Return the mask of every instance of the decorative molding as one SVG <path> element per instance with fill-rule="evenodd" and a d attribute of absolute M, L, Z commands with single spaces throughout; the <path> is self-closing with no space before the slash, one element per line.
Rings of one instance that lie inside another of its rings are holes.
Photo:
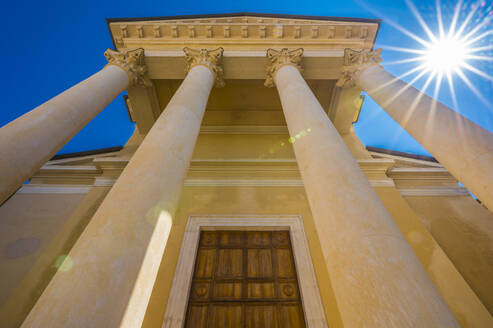
<path fill-rule="evenodd" d="M 93 185 L 96 186 L 113 186 L 115 182 L 116 184 L 117 179 L 110 178 L 104 177 L 97 177 L 94 182 Z"/>
<path fill-rule="evenodd" d="M 344 65 L 341 69 L 341 76 L 336 84 L 337 87 L 342 87 L 346 88 L 355 86 L 359 77 L 363 71 L 369 67 L 374 66 L 380 65 L 382 61 L 381 57 L 381 53 L 382 49 L 371 51 L 367 50 L 357 51 L 350 49 L 345 49 Z"/>
<path fill-rule="evenodd" d="M 267 71 L 267 75 L 266 80 L 264 84 L 268 87 L 272 87 L 275 85 L 274 81 L 274 77 L 276 73 L 280 68 L 284 66 L 289 65 L 296 67 L 302 73 L 302 68 L 300 64 L 303 57 L 303 48 L 298 49 L 290 51 L 286 48 L 284 48 L 279 51 L 272 49 L 267 49 L 267 57 L 269 62 L 266 69 Z"/>
<path fill-rule="evenodd" d="M 239 126 L 229 125 L 227 126 L 201 126 L 200 131 L 201 134 L 288 134 L 287 126 Z"/>
<path fill-rule="evenodd" d="M 116 51 L 109 49 L 106 50 L 104 54 L 108 62 L 107 66 L 108 65 L 114 65 L 119 67 L 125 71 L 128 75 L 129 79 L 129 86 L 134 85 L 142 85 L 147 87 L 152 85 L 150 80 L 147 75 L 147 68 L 144 62 L 144 49 L 139 48 L 134 50 L 122 51 Z"/>
<path fill-rule="evenodd" d="M 182 49 L 184 50 L 187 63 L 186 72 L 188 73 L 192 67 L 197 66 L 204 66 L 208 68 L 215 76 L 215 86 L 220 87 L 224 86 L 223 73 L 223 69 L 221 63 L 221 61 L 224 49 L 222 47 L 212 50 L 203 49 L 199 50 L 186 47 Z"/>
<path fill-rule="evenodd" d="M 402 196 L 461 196 L 470 196 L 469 192 L 464 188 L 458 187 L 460 186 L 455 187 L 429 186 L 421 186 L 423 187 L 411 188 L 398 188 L 398 190 Z"/>
<path fill-rule="evenodd" d="M 172 44 L 178 47 L 187 43 L 187 40 L 193 40 L 194 44 L 199 45 L 214 44 L 214 46 L 227 44 L 228 38 L 236 43 L 240 40 L 249 44 L 264 45 L 265 48 L 272 47 L 280 41 L 290 43 L 297 42 L 292 47 L 302 44 L 308 45 L 326 46 L 328 41 L 332 45 L 339 48 L 370 49 L 374 41 L 378 28 L 378 22 L 362 22 L 338 20 L 324 20 L 297 18 L 258 17 L 250 16 L 246 17 L 220 17 L 201 19 L 156 19 L 133 21 L 121 21 L 115 20 L 109 23 L 111 33 L 117 45 L 123 48 L 146 47 L 151 44 L 167 45 Z M 160 26 L 159 36 L 155 35 L 153 29 L 156 24 Z M 188 26 L 193 26 L 194 32 L 190 35 Z M 138 30 L 137 26 L 141 27 L 142 33 Z"/>
<path fill-rule="evenodd" d="M 30 183 L 22 186 L 16 193 L 19 194 L 87 194 L 91 190 L 92 186 L 84 185 L 69 185 L 39 184 L 34 184 Z"/>
<path fill-rule="evenodd" d="M 162 328 L 180 328 L 184 325 L 188 300 L 193 274 L 194 266 L 201 230 L 288 230 L 290 235 L 305 319 L 308 328 L 324 328 L 328 327 L 308 244 L 301 217 L 296 215 L 272 215 L 266 216 L 189 216 L 175 272 L 164 318 Z"/>
<path fill-rule="evenodd" d="M 186 179 L 184 183 L 184 187 L 256 187 L 303 187 L 304 185 L 302 179 L 298 179 Z M 394 187 L 395 185 L 392 179 L 385 179 L 373 180 L 373 179 L 369 180 L 371 187 Z"/>

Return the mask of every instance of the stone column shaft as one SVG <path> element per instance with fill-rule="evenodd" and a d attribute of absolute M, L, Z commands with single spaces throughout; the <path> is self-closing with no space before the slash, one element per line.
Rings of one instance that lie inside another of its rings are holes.
<path fill-rule="evenodd" d="M 493 134 L 460 114 L 390 74 L 382 66 L 373 66 L 364 70 L 361 74 L 358 81 L 359 85 L 398 123 L 408 132 L 430 153 L 458 180 L 485 204 L 493 212 Z"/>
<path fill-rule="evenodd" d="M 493 212 L 493 138 L 493 134 L 460 114 L 389 73 L 378 63 L 382 61 L 380 57 L 381 49 L 374 51 L 357 51 L 346 49 L 343 73 L 337 85 L 345 87 L 359 86 L 366 92 L 398 123 L 408 132 L 450 172 L 458 180 L 485 204 Z"/>
<path fill-rule="evenodd" d="M 135 72 L 136 67 L 142 70 L 139 61 L 143 57 L 143 52 L 139 50 L 126 53 L 120 53 L 109 50 L 105 52 L 111 63 L 92 76 L 6 125 L 0 129 L 0 205 L 12 194 L 89 122 L 132 82 L 141 72 Z M 118 60 L 113 60 L 113 56 L 119 56 Z"/>
<path fill-rule="evenodd" d="M 173 228 L 173 216 L 188 169 L 215 74 L 208 65 L 191 65 L 189 73 L 132 158 L 69 254 L 74 266 L 71 270 L 57 273 L 21 327 L 141 327 L 168 237 Z"/>
<path fill-rule="evenodd" d="M 458 327 L 456 321 L 402 234 L 386 210 L 368 181 L 296 67 L 299 60 L 290 65 L 283 63 L 270 73 L 278 90 L 296 156 L 305 187 L 338 305 L 344 325 L 350 327 Z"/>

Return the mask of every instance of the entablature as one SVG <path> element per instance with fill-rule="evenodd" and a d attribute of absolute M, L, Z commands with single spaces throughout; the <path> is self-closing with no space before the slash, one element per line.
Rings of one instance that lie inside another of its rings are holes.
<path fill-rule="evenodd" d="M 245 103 L 255 103 L 245 98 L 253 98 L 257 101 L 272 102 L 269 97 L 263 98 L 252 83 L 266 80 L 266 68 L 268 63 L 267 52 L 269 48 L 279 50 L 283 48 L 294 49 L 303 48 L 303 58 L 301 62 L 304 77 L 340 132 L 349 129 L 360 108 L 360 90 L 354 90 L 341 95 L 338 89 L 334 87 L 335 81 L 339 79 L 344 62 L 345 49 L 349 48 L 357 51 L 372 49 L 381 20 L 352 18 L 279 15 L 244 13 L 198 16 L 194 16 L 108 19 L 108 25 L 116 50 L 126 51 L 138 48 L 144 49 L 144 58 L 148 76 L 153 82 L 152 86 L 134 86 L 128 89 L 127 107 L 140 132 L 144 135 L 148 132 L 176 89 L 176 82 L 184 79 L 186 75 L 186 62 L 183 48 L 202 49 L 215 49 L 220 47 L 224 49 L 222 58 L 223 78 L 226 82 L 226 90 L 231 91 L 228 84 L 242 84 L 242 98 Z M 264 104 L 258 104 L 257 109 L 236 108 L 234 103 L 228 104 L 231 108 L 230 112 L 214 112 L 208 115 L 217 93 L 225 96 L 218 88 L 211 92 L 211 100 L 206 112 L 206 117 L 221 115 L 222 119 L 217 125 L 250 124 L 246 121 L 237 123 L 239 117 L 254 115 L 252 109 L 264 116 Z M 266 121 L 263 125 L 284 124 L 278 121 L 274 122 Z M 277 99 L 277 93 L 273 92 L 273 97 Z M 282 113 L 280 103 L 277 110 Z M 226 95 L 224 99 L 234 99 Z M 339 119 L 336 124 L 335 119 L 338 114 Z"/>
<path fill-rule="evenodd" d="M 191 47 L 211 47 L 222 46 L 225 50 L 238 49 L 264 50 L 270 47 L 303 47 L 307 49 L 340 49 L 349 48 L 357 50 L 372 48 L 378 29 L 380 21 L 373 19 L 362 19 L 331 17 L 319 17 L 239 13 L 231 14 L 204 16 L 193 16 L 150 18 L 120 19 L 108 19 L 108 25 L 116 48 L 136 48 L 141 47 L 145 49 L 181 49 L 185 44 Z"/>

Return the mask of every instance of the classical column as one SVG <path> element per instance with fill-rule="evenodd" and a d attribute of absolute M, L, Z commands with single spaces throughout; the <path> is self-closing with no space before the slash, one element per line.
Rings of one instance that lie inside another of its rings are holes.
<path fill-rule="evenodd" d="M 267 53 L 270 62 L 266 84 L 277 86 L 288 127 L 326 263 L 344 325 L 350 327 L 458 327 L 457 323 L 424 269 L 383 205 L 300 73 L 301 49 L 290 51 L 286 49 L 275 51 L 270 49 Z"/>
<path fill-rule="evenodd" d="M 0 129 L 0 205 L 12 194 L 75 135 L 117 96 L 131 84 L 140 83 L 147 83 L 143 61 L 144 51 L 140 49 L 124 52 L 118 52 L 109 49 L 104 53 L 109 63 L 100 71 L 90 77 L 6 125 Z"/>
<path fill-rule="evenodd" d="M 214 82 L 220 81 L 221 69 L 218 63 L 222 55 L 222 48 L 211 51 L 204 50 L 198 51 L 184 48 L 188 62 L 188 74 L 148 134 L 68 255 L 71 262 L 70 270 L 57 272 L 21 327 L 140 327 L 142 323 L 161 260 L 167 244 L 167 240 L 175 225 L 174 214 L 198 134 L 209 95 Z"/>
<path fill-rule="evenodd" d="M 493 134 L 446 106 L 416 89 L 410 85 L 389 73 L 379 64 L 381 60 L 380 56 L 381 50 L 359 52 L 348 49 L 346 51 L 342 77 L 338 82 L 339 86 L 347 87 L 358 85 L 366 92 L 398 123 L 408 132 L 450 172 L 458 180 L 485 204 L 493 212 Z"/>

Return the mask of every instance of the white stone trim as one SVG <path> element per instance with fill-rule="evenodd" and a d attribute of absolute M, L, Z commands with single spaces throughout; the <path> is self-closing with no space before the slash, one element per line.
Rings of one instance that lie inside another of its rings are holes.
<path fill-rule="evenodd" d="M 16 192 L 19 194 L 86 194 L 90 191 L 92 186 L 84 185 L 66 185 L 44 184 L 25 184 Z"/>
<path fill-rule="evenodd" d="M 96 186 L 113 186 L 117 179 L 108 178 L 104 177 L 97 177 L 95 180 L 93 185 Z"/>
<path fill-rule="evenodd" d="M 208 187 L 206 186 L 223 187 L 235 186 L 240 187 L 303 187 L 304 185 L 302 179 L 186 179 L 184 183 L 184 187 Z M 391 187 L 395 186 L 393 180 L 389 179 L 383 179 L 381 180 L 369 180 L 372 187 Z"/>
<path fill-rule="evenodd" d="M 289 134 L 287 126 L 202 126 L 200 130 L 200 134 L 267 134 L 271 135 L 273 134 L 277 135 L 282 134 Z"/>
<path fill-rule="evenodd" d="M 398 188 L 398 190 L 402 196 L 469 196 L 468 190 L 464 188 L 454 187 L 440 187 L 433 186 L 429 187 L 409 188 Z"/>
<path fill-rule="evenodd" d="M 276 180 L 268 179 L 225 179 L 186 179 L 184 185 L 184 186 L 189 187 L 200 187 L 205 186 L 226 187 L 230 186 L 245 187 L 304 187 L 303 183 L 301 179 L 289 179 L 291 180 L 283 179 Z"/>
<path fill-rule="evenodd" d="M 394 187 L 395 185 L 394 181 L 391 179 L 384 179 L 378 180 L 370 179 L 369 181 L 371 186 L 374 187 Z"/>
<path fill-rule="evenodd" d="M 301 217 L 296 215 L 277 215 L 261 216 L 253 215 L 249 216 L 190 216 L 186 228 L 171 289 L 163 322 L 162 328 L 180 328 L 184 326 L 189 293 L 191 285 L 196 254 L 201 230 L 288 230 L 290 234 L 304 313 L 306 323 L 308 328 L 317 328 L 328 327 L 311 257 Z"/>

